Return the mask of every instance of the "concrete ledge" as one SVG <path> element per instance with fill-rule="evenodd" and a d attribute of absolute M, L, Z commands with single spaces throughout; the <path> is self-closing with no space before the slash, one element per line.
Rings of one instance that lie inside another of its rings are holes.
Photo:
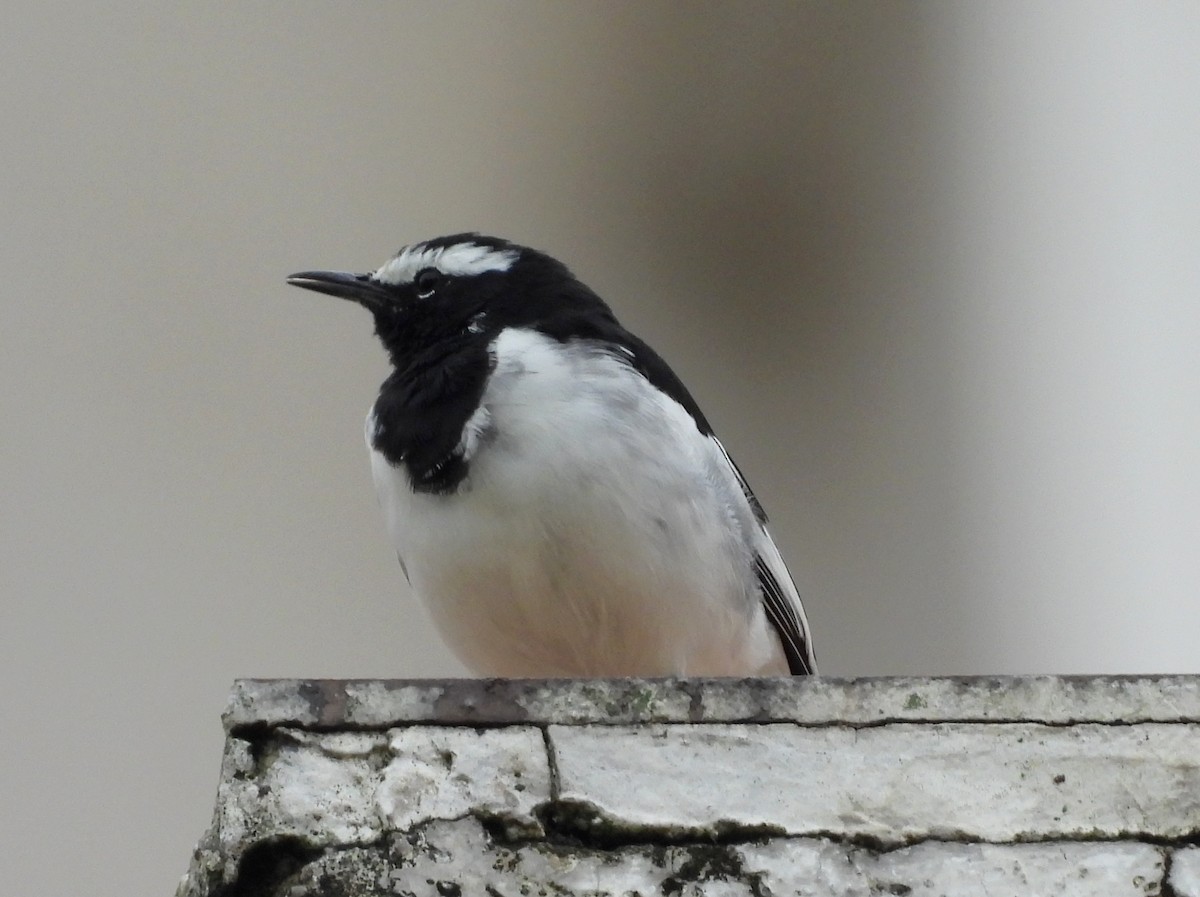
<path fill-rule="evenodd" d="M 1079 678 L 666 680 L 244 681 L 236 682 L 225 719 L 228 734 L 214 819 L 178 892 L 185 897 L 438 895 L 707 894 L 968 895 L 989 893 L 1200 897 L 1200 676 Z"/>
<path fill-rule="evenodd" d="M 248 725 L 291 725 L 306 728 L 381 728 L 418 723 L 442 725 L 498 725 L 521 724 L 602 725 L 665 723 L 791 722 L 802 725 L 875 725 L 893 722 L 1039 722 L 1048 724 L 1174 722 L 1200 723 L 1200 676 L 1053 677 L 1025 677 L 696 679 L 484 680 L 240 680 L 235 683 L 224 719 L 227 731 Z"/>

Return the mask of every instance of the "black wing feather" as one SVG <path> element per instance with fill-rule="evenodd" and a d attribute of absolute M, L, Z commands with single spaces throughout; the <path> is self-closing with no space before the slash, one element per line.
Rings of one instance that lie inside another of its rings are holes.
<path fill-rule="evenodd" d="M 795 609 L 781 588 L 779 582 L 762 557 L 756 553 L 755 558 L 756 573 L 760 586 L 767 617 L 778 633 L 789 665 L 791 675 L 809 675 L 815 672 L 811 663 L 807 635 Z"/>

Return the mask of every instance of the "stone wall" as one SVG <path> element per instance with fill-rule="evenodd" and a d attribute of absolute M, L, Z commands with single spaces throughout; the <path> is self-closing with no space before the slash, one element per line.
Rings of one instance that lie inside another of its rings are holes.
<path fill-rule="evenodd" d="M 528 897 L 579 895 L 913 895 L 1200 896 L 1200 677 L 1040 678 L 959 679 L 239 681 L 224 719 L 228 733 L 214 818 L 177 893 L 183 897 L 381 897 L 385 895 Z"/>

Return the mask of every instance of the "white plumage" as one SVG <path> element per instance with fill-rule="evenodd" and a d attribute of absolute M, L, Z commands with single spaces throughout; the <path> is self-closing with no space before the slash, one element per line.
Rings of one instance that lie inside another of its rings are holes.
<path fill-rule="evenodd" d="M 443 273 L 452 276 L 472 276 L 491 271 L 507 271 L 520 253 L 511 249 L 493 249 L 468 242 L 445 246 L 427 246 L 420 244 L 406 248 L 375 271 L 370 277 L 376 282 L 393 286 L 410 283 L 418 272 L 433 266 Z"/>
<path fill-rule="evenodd" d="M 459 438 L 470 473 L 452 495 L 413 492 L 408 473 L 372 448 L 372 470 L 387 524 L 412 586 L 457 654 L 476 671 L 495 676 L 570 675 L 787 675 L 788 664 L 776 632 L 766 618 L 754 561 L 760 556 L 785 591 L 785 600 L 803 622 L 801 604 L 778 552 L 755 515 L 735 469 L 715 437 L 702 435 L 689 413 L 602 342 L 561 342 L 532 329 L 510 328 L 500 332 L 489 348 L 496 361 L 479 406 Z M 378 425 L 372 415 L 367 424 L 369 448 Z"/>

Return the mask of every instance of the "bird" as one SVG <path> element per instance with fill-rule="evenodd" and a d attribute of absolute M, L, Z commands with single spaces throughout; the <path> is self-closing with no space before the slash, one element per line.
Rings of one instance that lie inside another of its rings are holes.
<path fill-rule="evenodd" d="M 554 256 L 504 239 L 470 232 L 410 243 L 373 272 L 305 271 L 287 277 L 291 285 L 354 302 L 369 311 L 392 368 L 368 414 L 365 429 L 374 484 L 404 576 L 453 653 L 479 676 L 520 678 L 598 677 L 775 676 L 816 674 L 809 626 L 796 586 L 769 532 L 764 509 L 686 387 L 658 353 L 619 323 L 610 306 Z"/>

